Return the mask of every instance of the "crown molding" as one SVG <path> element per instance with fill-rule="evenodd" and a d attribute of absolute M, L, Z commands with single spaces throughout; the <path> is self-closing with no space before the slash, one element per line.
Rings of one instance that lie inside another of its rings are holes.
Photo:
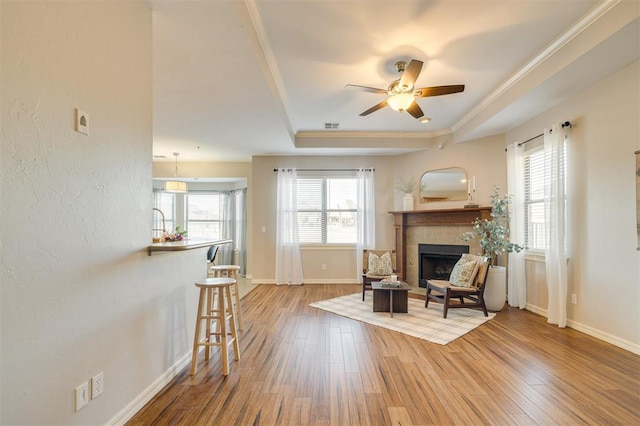
<path fill-rule="evenodd" d="M 279 104 L 285 125 L 292 141 L 295 139 L 296 129 L 290 117 L 292 117 L 291 108 L 283 81 L 273 51 L 269 42 L 257 4 L 255 0 L 245 0 L 242 2 L 238 2 L 238 9 L 243 20 L 252 25 L 245 25 L 246 32 L 254 47 L 258 61 L 262 70 L 263 74 L 275 100 Z"/>
<path fill-rule="evenodd" d="M 589 11 L 565 32 L 552 42 L 526 64 L 512 75 L 473 109 L 466 114 L 452 126 L 453 132 L 457 131 L 495 103 L 501 97 L 532 73 L 536 68 L 559 52 L 562 48 L 605 15 L 618 4 L 623 0 L 602 0 Z"/>
<path fill-rule="evenodd" d="M 454 133 L 449 129 L 433 132 L 413 132 L 391 131 L 336 131 L 332 130 L 322 131 L 299 131 L 296 135 L 296 139 L 301 138 L 341 138 L 345 139 L 356 138 L 400 138 L 411 139 L 418 138 L 422 139 L 427 138 L 432 138 L 447 135 Z"/>

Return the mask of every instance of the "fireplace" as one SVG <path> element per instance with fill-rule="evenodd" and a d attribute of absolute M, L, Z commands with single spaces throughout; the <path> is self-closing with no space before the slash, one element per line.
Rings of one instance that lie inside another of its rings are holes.
<path fill-rule="evenodd" d="M 429 279 L 448 279 L 451 272 L 455 264 L 464 253 L 469 253 L 469 245 L 428 244 L 419 244 L 418 248 L 419 282 L 420 287 L 426 288 L 426 281 Z"/>

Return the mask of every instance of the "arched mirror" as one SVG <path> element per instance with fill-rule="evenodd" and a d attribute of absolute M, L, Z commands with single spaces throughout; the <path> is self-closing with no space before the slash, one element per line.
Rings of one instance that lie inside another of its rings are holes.
<path fill-rule="evenodd" d="M 468 181 L 466 171 L 461 168 L 455 167 L 429 171 L 423 174 L 420 183 L 420 192 L 421 202 L 455 201 L 468 199 Z"/>

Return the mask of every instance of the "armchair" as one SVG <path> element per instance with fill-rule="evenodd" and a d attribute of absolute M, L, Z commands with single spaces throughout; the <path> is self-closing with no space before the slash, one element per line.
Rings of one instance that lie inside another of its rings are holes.
<path fill-rule="evenodd" d="M 374 281 L 380 281 L 386 278 L 390 278 L 392 274 L 395 274 L 397 270 L 396 257 L 396 250 L 371 250 L 363 249 L 363 274 L 362 278 L 363 294 L 363 302 L 365 299 L 365 291 L 371 289 L 371 283 Z M 375 259 L 383 259 L 383 257 L 388 252 L 390 259 L 390 271 L 389 269 L 389 265 L 386 265 L 386 270 L 384 270 L 374 268 L 370 268 L 370 260 L 375 261 Z M 375 258 L 370 259 L 370 255 L 375 255 Z"/>
<path fill-rule="evenodd" d="M 443 304 L 443 318 L 447 317 L 448 308 L 478 308 L 482 310 L 485 317 L 488 315 L 484 299 L 484 293 L 487 276 L 488 266 L 488 258 L 481 256 L 467 254 L 463 254 L 461 260 L 476 260 L 475 272 L 475 276 L 471 278 L 471 285 L 467 287 L 457 285 L 448 280 L 427 280 L 427 290 L 425 298 L 425 307 L 428 307 L 429 301 L 432 300 Z M 459 301 L 452 304 L 452 299 Z"/>

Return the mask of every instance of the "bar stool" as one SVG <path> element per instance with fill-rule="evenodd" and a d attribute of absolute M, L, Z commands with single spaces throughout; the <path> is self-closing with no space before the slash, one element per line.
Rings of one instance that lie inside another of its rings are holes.
<path fill-rule="evenodd" d="M 228 345 L 233 344 L 235 362 L 240 359 L 239 346 L 237 336 L 234 309 L 231 296 L 231 289 L 235 282 L 234 278 L 207 278 L 194 284 L 200 289 L 192 358 L 191 375 L 195 375 L 197 366 L 197 354 L 200 346 L 205 346 L 205 360 L 209 360 L 211 346 L 217 346 L 221 347 L 222 372 L 225 377 L 229 374 Z M 205 338 L 200 340 L 202 321 L 206 321 L 205 332 Z M 213 320 L 216 324 L 213 331 L 211 326 Z M 227 320 L 229 322 L 230 334 L 227 330 Z"/>
<path fill-rule="evenodd" d="M 237 281 L 237 273 L 240 269 L 240 266 L 236 265 L 214 265 L 208 268 L 210 273 L 213 277 L 221 277 L 225 276 L 236 280 L 233 290 L 235 302 L 235 308 L 237 316 L 238 325 L 238 329 L 242 331 L 243 330 L 241 309 L 240 306 L 240 302 L 239 289 Z"/>

